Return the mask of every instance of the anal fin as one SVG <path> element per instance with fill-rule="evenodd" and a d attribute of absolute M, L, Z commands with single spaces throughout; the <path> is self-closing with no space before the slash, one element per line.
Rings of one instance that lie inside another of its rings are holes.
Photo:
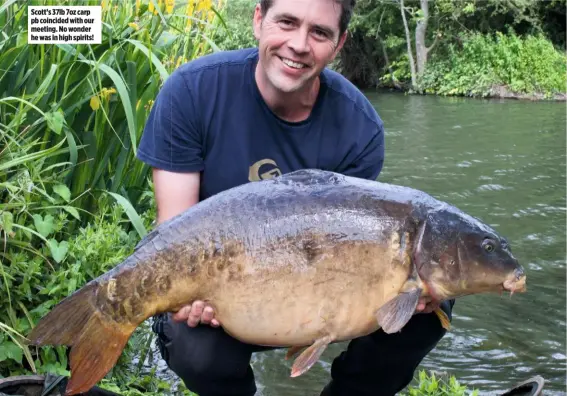
<path fill-rule="evenodd" d="M 400 331 L 411 318 L 414 315 L 422 290 L 421 288 L 415 288 L 399 294 L 379 308 L 376 313 L 376 317 L 379 325 L 383 331 L 389 334 Z"/>
<path fill-rule="evenodd" d="M 306 349 L 296 358 L 292 366 L 291 377 L 297 377 L 308 371 L 313 365 L 317 362 L 321 355 L 327 347 L 333 340 L 332 336 L 327 335 L 318 339 L 310 346 Z"/>
<path fill-rule="evenodd" d="M 300 351 L 306 347 L 304 346 L 299 346 L 295 345 L 297 346 L 291 346 L 288 350 L 285 356 L 285 360 L 289 360 L 291 358 Z"/>
<path fill-rule="evenodd" d="M 448 331 L 451 327 L 451 324 L 449 319 L 446 313 L 439 307 L 433 311 L 435 312 L 435 313 L 439 319 L 443 328 Z"/>

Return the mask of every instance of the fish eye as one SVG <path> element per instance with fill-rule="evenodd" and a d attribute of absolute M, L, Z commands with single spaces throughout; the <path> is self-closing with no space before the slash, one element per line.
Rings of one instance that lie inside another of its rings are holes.
<path fill-rule="evenodd" d="M 490 253 L 494 251 L 495 249 L 495 245 L 493 241 L 489 239 L 485 239 L 482 243 L 482 248 L 483 246 L 484 250 Z"/>

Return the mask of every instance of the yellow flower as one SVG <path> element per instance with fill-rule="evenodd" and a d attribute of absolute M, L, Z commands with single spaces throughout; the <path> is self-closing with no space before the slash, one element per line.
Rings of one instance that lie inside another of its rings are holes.
<path fill-rule="evenodd" d="M 139 28 L 139 26 L 135 23 L 128 23 L 128 26 L 136 30 L 140 29 Z"/>
<path fill-rule="evenodd" d="M 149 12 L 150 12 L 154 13 L 155 7 L 153 1 L 155 0 L 149 0 L 148 8 Z"/>
<path fill-rule="evenodd" d="M 90 100 L 90 106 L 94 112 L 95 111 L 98 110 L 100 106 L 100 101 L 97 95 L 93 96 L 92 96 Z"/>
<path fill-rule="evenodd" d="M 111 89 L 103 88 L 101 92 L 101 95 L 105 98 L 103 99 L 108 100 L 112 94 L 116 93 L 117 92 L 115 88 L 109 88 Z"/>
<path fill-rule="evenodd" d="M 173 11 L 174 6 L 175 2 L 175 0 L 165 0 L 166 2 L 166 12 L 171 14 Z"/>
<path fill-rule="evenodd" d="M 197 11 L 206 11 L 211 9 L 212 7 L 212 0 L 200 0 L 198 5 L 197 7 Z"/>
<path fill-rule="evenodd" d="M 92 96 L 89 103 L 91 108 L 95 111 L 99 109 L 101 104 L 101 100 L 103 99 L 108 101 L 111 95 L 116 93 L 117 92 L 115 88 L 102 88 L 101 92 L 99 94 Z"/>
<path fill-rule="evenodd" d="M 192 18 L 194 10 L 195 4 L 195 0 L 188 0 L 188 2 L 186 14 L 188 16 L 186 26 L 186 31 L 190 30 L 190 29 L 192 25 Z"/>

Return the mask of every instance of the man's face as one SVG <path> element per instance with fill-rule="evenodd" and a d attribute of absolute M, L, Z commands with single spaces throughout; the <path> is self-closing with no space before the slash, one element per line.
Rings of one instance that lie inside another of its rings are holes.
<path fill-rule="evenodd" d="M 341 6 L 333 0 L 274 0 L 273 5 L 263 17 L 259 5 L 255 6 L 254 29 L 255 35 L 259 42 L 260 65 L 268 83 L 278 90 L 287 93 L 296 91 L 304 87 L 321 73 L 323 68 L 334 59 L 342 47 L 347 33 L 339 36 L 339 21 L 341 13 Z"/>

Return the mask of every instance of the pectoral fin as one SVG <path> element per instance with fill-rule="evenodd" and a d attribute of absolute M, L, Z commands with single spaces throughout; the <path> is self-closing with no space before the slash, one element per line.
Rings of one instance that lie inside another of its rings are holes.
<path fill-rule="evenodd" d="M 439 307 L 434 311 L 437 316 L 439 319 L 443 328 L 447 330 L 450 330 L 451 324 L 449 319 L 446 313 Z"/>
<path fill-rule="evenodd" d="M 297 357 L 293 364 L 291 373 L 291 377 L 296 377 L 301 375 L 310 369 L 314 363 L 316 363 L 321 355 L 327 347 L 333 340 L 331 336 L 325 336 L 318 339 L 310 346 Z"/>
<path fill-rule="evenodd" d="M 411 318 L 414 315 L 422 290 L 421 288 L 415 288 L 401 293 L 378 309 L 376 316 L 379 326 L 388 334 L 400 331 Z"/>

